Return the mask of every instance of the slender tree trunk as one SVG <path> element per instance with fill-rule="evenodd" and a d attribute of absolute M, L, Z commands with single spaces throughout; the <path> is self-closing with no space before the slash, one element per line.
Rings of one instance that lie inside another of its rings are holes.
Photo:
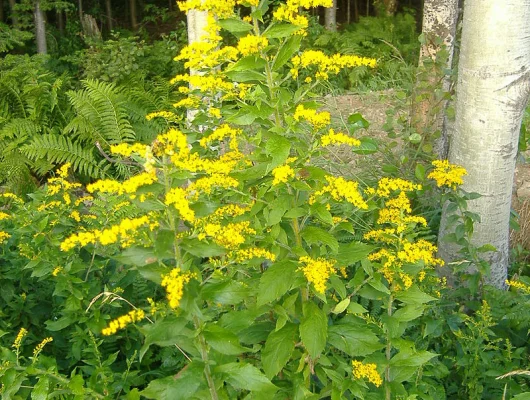
<path fill-rule="evenodd" d="M 358 0 L 353 0 L 354 8 L 354 22 L 358 22 L 359 20 L 359 11 Z"/>
<path fill-rule="evenodd" d="M 190 44 L 194 43 L 199 42 L 205 38 L 208 34 L 206 30 L 207 25 L 208 13 L 205 11 L 201 11 L 193 9 L 188 11 L 187 16 L 187 20 L 188 42 Z M 187 110 L 187 121 L 190 122 L 193 120 L 196 114 L 196 110 Z M 194 70 L 190 70 L 190 75 L 195 75 L 199 74 L 199 71 Z"/>
<path fill-rule="evenodd" d="M 351 0 L 346 0 L 347 16 L 346 20 L 346 24 L 348 24 L 348 26 L 351 22 Z"/>
<path fill-rule="evenodd" d="M 370 14 L 370 0 L 367 0 L 366 5 L 366 16 L 368 17 Z"/>
<path fill-rule="evenodd" d="M 332 7 L 326 8 L 325 11 L 325 29 L 329 31 L 336 31 L 337 29 L 337 22 L 336 18 L 337 8 L 337 0 L 333 0 L 333 4 Z"/>
<path fill-rule="evenodd" d="M 169 0 L 168 5 L 169 12 L 173 12 L 174 8 L 174 2 L 173 0 Z"/>
<path fill-rule="evenodd" d="M 111 32 L 113 28 L 112 11 L 112 7 L 111 0 L 105 0 L 106 16 L 106 22 L 109 33 Z"/>
<path fill-rule="evenodd" d="M 131 25 L 131 29 L 135 32 L 137 31 L 138 27 L 137 19 L 137 15 L 136 0 L 129 0 L 130 18 Z"/>
<path fill-rule="evenodd" d="M 40 54 L 47 54 L 46 32 L 45 21 L 45 17 L 43 12 L 40 6 L 40 0 L 37 0 L 35 4 L 34 14 L 35 28 L 35 32 L 37 48 L 37 52 Z"/>
<path fill-rule="evenodd" d="M 18 18 L 17 17 L 15 8 L 16 2 L 16 0 L 9 0 L 10 10 L 10 15 L 13 28 L 18 28 L 19 26 Z"/>
<path fill-rule="evenodd" d="M 422 30 L 424 41 L 421 47 L 417 80 L 415 88 L 412 116 L 412 123 L 415 130 L 425 138 L 439 136 L 434 140 L 426 140 L 433 143 L 435 155 L 439 158 L 446 158 L 448 149 L 447 129 L 444 123 L 444 114 L 448 104 L 448 95 L 451 85 L 451 78 L 444 71 L 452 68 L 456 30 L 458 18 L 458 0 L 425 0 L 423 12 L 423 26 Z"/>
<path fill-rule="evenodd" d="M 4 22 L 4 8 L 3 10 L 4 5 L 3 0 L 0 0 L 0 22 Z"/>
<path fill-rule="evenodd" d="M 56 16 L 57 24 L 57 28 L 60 33 L 61 36 L 65 35 L 64 34 L 64 18 L 63 11 L 61 10 L 56 10 Z"/>
<path fill-rule="evenodd" d="M 78 0 L 78 7 L 79 19 L 82 24 L 83 21 L 83 5 L 82 0 Z"/>
<path fill-rule="evenodd" d="M 481 222 L 475 224 L 472 243 L 477 246 L 488 244 L 494 245 L 497 251 L 483 254 L 484 258 L 491 263 L 491 275 L 486 278 L 486 282 L 503 289 L 507 273 L 509 249 L 509 224 L 513 178 L 518 145 L 518 138 L 522 117 L 530 92 L 530 0 L 506 0 L 502 1 L 480 0 L 466 0 L 464 6 L 464 16 L 458 75 L 455 130 L 450 145 L 449 158 L 451 162 L 462 165 L 467 171 L 463 187 L 466 191 L 479 193 L 483 196 L 468 203 L 468 210 L 480 214 Z M 447 261 L 451 261 L 455 253 L 453 247 L 442 240 L 438 243 L 440 255 Z M 445 209 L 442 218 L 440 238 L 446 230 L 448 214 Z"/>

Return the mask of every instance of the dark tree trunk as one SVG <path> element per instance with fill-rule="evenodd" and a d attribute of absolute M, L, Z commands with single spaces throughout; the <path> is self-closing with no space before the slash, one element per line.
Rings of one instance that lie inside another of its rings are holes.
<path fill-rule="evenodd" d="M 138 28 L 137 17 L 137 13 L 136 0 L 129 0 L 130 19 L 131 25 L 131 29 L 136 32 Z"/>
<path fill-rule="evenodd" d="M 16 17 L 16 12 L 15 8 L 16 2 L 15 0 L 9 0 L 10 9 L 10 13 L 12 25 L 14 28 L 18 28 L 19 25 L 17 15 Z"/>
<path fill-rule="evenodd" d="M 111 0 L 105 0 L 106 14 L 106 16 L 107 28 L 109 32 L 113 29 L 112 14 Z"/>

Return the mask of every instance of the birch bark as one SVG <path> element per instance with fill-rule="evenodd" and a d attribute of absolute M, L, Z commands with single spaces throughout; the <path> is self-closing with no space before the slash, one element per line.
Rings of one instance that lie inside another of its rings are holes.
<path fill-rule="evenodd" d="M 450 140 L 449 158 L 451 162 L 464 166 L 469 174 L 464 177 L 463 188 L 470 192 L 479 192 L 483 197 L 469 202 L 468 209 L 481 215 L 481 222 L 475 224 L 472 243 L 476 245 L 491 244 L 498 250 L 484 255 L 491 264 L 491 275 L 486 278 L 486 282 L 500 288 L 504 288 L 509 258 L 509 223 L 514 170 L 518 146 L 518 138 L 522 117 L 530 92 L 530 0 L 507 0 L 501 1 L 479 0 L 465 0 L 462 39 L 458 72 L 455 130 Z M 440 255 L 447 261 L 452 261 L 455 249 L 442 240 L 439 244 Z M 440 238 L 444 232 L 448 215 L 443 212 Z"/>

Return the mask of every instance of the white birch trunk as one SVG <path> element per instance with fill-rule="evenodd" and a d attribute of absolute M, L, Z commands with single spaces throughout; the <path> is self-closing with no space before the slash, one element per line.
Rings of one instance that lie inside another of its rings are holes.
<path fill-rule="evenodd" d="M 35 31 L 37 50 L 38 54 L 47 54 L 46 32 L 45 23 L 45 19 L 44 14 L 40 6 L 40 0 L 37 0 L 35 4 L 34 16 L 35 26 Z"/>
<path fill-rule="evenodd" d="M 421 47 L 419 63 L 421 69 L 426 58 L 435 60 L 441 48 L 436 44 L 437 38 L 441 39 L 448 54 L 444 67 L 447 71 L 452 68 L 456 30 L 458 19 L 458 0 L 425 0 L 423 12 L 422 32 L 426 43 Z M 440 76 L 444 71 L 432 71 L 432 75 L 429 83 L 431 87 L 430 93 L 423 103 L 417 104 L 417 117 L 421 125 L 420 130 L 432 132 L 439 131 L 441 135 L 434 143 L 434 153 L 440 158 L 446 158 L 448 149 L 447 120 L 444 125 L 444 113 L 448 104 L 447 100 L 434 99 L 433 87 L 441 80 L 441 86 L 442 92 L 449 92 L 451 85 L 451 80 L 449 76 Z M 433 112 L 433 104 L 435 104 L 437 110 L 429 119 L 428 114 Z"/>
<path fill-rule="evenodd" d="M 194 9 L 188 11 L 187 16 L 187 20 L 188 42 L 190 44 L 203 40 L 208 34 L 206 30 L 208 17 L 208 13 L 206 11 L 192 10 Z M 187 121 L 189 122 L 193 120 L 196 114 L 196 110 L 187 110 Z M 190 75 L 196 75 L 200 72 L 190 68 Z"/>
<path fill-rule="evenodd" d="M 523 112 L 530 93 L 530 0 L 465 0 L 464 17 L 458 76 L 456 107 L 456 117 L 454 135 L 450 140 L 449 158 L 451 162 L 464 166 L 469 174 L 464 177 L 464 189 L 470 192 L 478 192 L 483 196 L 468 203 L 470 211 L 480 214 L 482 222 L 476 223 L 472 241 L 475 246 L 491 244 L 498 250 L 484 255 L 491 264 L 491 274 L 485 281 L 502 289 L 505 285 L 509 255 L 509 224 L 513 178 L 518 145 L 518 138 Z M 439 244 L 440 254 L 447 262 L 454 258 L 454 249 L 442 240 Z M 444 229 L 447 213 L 443 213 L 441 233 Z"/>
<path fill-rule="evenodd" d="M 325 11 L 325 29 L 329 31 L 336 31 L 337 29 L 336 15 L 337 11 L 337 0 L 333 0 L 333 4 L 332 7 L 326 8 Z"/>

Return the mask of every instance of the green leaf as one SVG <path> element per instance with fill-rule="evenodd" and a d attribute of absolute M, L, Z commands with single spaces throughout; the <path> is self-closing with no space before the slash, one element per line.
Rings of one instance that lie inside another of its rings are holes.
<path fill-rule="evenodd" d="M 320 228 L 313 226 L 306 226 L 301 233 L 302 238 L 306 241 L 309 246 L 315 244 L 322 243 L 328 246 L 335 253 L 337 253 L 339 249 L 339 244 L 337 240 L 333 235 L 326 231 Z"/>
<path fill-rule="evenodd" d="M 314 203 L 310 208 L 311 214 L 316 216 L 322 221 L 326 223 L 331 224 L 333 223 L 333 218 L 331 213 L 327 210 L 325 205 L 320 203 Z"/>
<path fill-rule="evenodd" d="M 204 386 L 204 365 L 194 361 L 185 367 L 175 376 L 170 376 L 160 379 L 152 380 L 149 384 L 146 389 L 141 392 L 142 396 L 148 399 L 161 400 L 187 400 L 194 397 L 193 396 L 201 386 Z"/>
<path fill-rule="evenodd" d="M 45 323 L 46 323 L 46 329 L 52 331 L 59 331 L 67 327 L 76 322 L 76 318 L 72 315 L 66 315 L 56 321 L 47 320 Z"/>
<path fill-rule="evenodd" d="M 370 125 L 368 121 L 359 113 L 350 114 L 347 121 L 351 129 L 355 130 L 362 129 L 362 128 L 367 129 Z"/>
<path fill-rule="evenodd" d="M 266 270 L 260 279 L 259 290 L 257 298 L 257 305 L 260 306 L 278 299 L 291 289 L 295 280 L 298 264 L 290 260 L 284 260 L 274 264 Z"/>
<path fill-rule="evenodd" d="M 393 316 L 397 321 L 402 322 L 408 322 L 420 317 L 423 314 L 425 307 L 424 305 L 412 304 L 414 305 L 407 305 L 399 309 L 395 312 Z"/>
<path fill-rule="evenodd" d="M 422 351 L 416 352 L 411 349 L 403 349 L 390 360 L 390 380 L 394 382 L 402 382 L 411 378 L 417 371 L 420 366 L 426 363 L 434 357 L 438 355 L 427 351 Z"/>
<path fill-rule="evenodd" d="M 350 304 L 351 301 L 349 297 L 347 298 L 346 298 L 340 302 L 332 309 L 332 313 L 337 314 L 339 314 L 343 312 L 347 309 Z"/>
<path fill-rule="evenodd" d="M 156 256 L 153 248 L 137 247 L 131 247 L 126 249 L 120 254 L 113 257 L 116 260 L 126 265 L 143 266 L 154 263 L 158 260 Z"/>
<path fill-rule="evenodd" d="M 361 143 L 360 146 L 352 148 L 352 151 L 357 154 L 365 155 L 372 154 L 378 151 L 378 147 L 377 143 L 374 139 L 367 137 L 363 137 L 359 139 Z"/>
<path fill-rule="evenodd" d="M 48 398 L 49 386 L 49 378 L 46 376 L 41 376 L 31 392 L 31 399 L 34 400 L 47 400 Z"/>
<path fill-rule="evenodd" d="M 214 373 L 224 375 L 226 381 L 235 388 L 241 390 L 247 390 L 259 392 L 265 392 L 272 393 L 276 392 L 278 388 L 273 384 L 270 381 L 261 371 L 252 365 L 241 362 L 237 363 L 235 362 L 222 365 L 214 369 Z"/>
<path fill-rule="evenodd" d="M 255 82 L 253 81 L 261 82 L 265 82 L 266 78 L 264 74 L 254 70 L 246 70 L 242 71 L 227 71 L 226 74 L 232 81 L 239 82 Z"/>
<path fill-rule="evenodd" d="M 302 35 L 293 35 L 283 43 L 273 63 L 272 69 L 275 71 L 279 69 L 286 64 L 289 59 L 300 49 L 300 44 L 302 39 Z"/>
<path fill-rule="evenodd" d="M 183 318 L 167 317 L 161 320 L 157 320 L 154 324 L 147 324 L 139 327 L 140 332 L 145 336 L 145 341 L 140 351 L 139 356 L 140 361 L 141 361 L 146 352 L 151 345 L 155 344 L 162 347 L 168 346 L 172 346 L 178 343 L 178 341 L 182 339 L 181 334 L 186 324 L 186 320 Z"/>
<path fill-rule="evenodd" d="M 268 29 L 263 32 L 263 36 L 269 38 L 276 38 L 289 37 L 294 33 L 300 30 L 300 27 L 298 26 L 287 23 L 275 23 L 277 24 L 270 25 Z"/>
<path fill-rule="evenodd" d="M 194 256 L 202 258 L 208 258 L 221 256 L 226 254 L 226 249 L 214 243 L 209 243 L 206 241 L 201 241 L 197 239 L 193 238 L 194 239 L 183 239 L 180 244 L 180 247 L 186 251 Z"/>
<path fill-rule="evenodd" d="M 226 19 L 222 19 L 218 21 L 219 26 L 224 29 L 232 33 L 240 33 L 247 32 L 252 30 L 252 25 L 238 18 L 228 18 Z"/>
<path fill-rule="evenodd" d="M 517 395 L 516 395 L 510 400 L 530 400 L 530 392 L 525 392 L 527 393 L 521 393 Z"/>
<path fill-rule="evenodd" d="M 415 175 L 417 179 L 421 182 L 423 182 L 425 179 L 425 167 L 421 164 L 417 163 L 415 169 Z"/>
<path fill-rule="evenodd" d="M 337 323 L 329 327 L 329 332 L 328 343 L 351 357 L 365 356 L 373 353 L 384 347 L 384 344 L 380 343 L 378 336 L 374 333 L 366 326 L 358 322 L 353 321 L 351 316 L 347 316 Z"/>
<path fill-rule="evenodd" d="M 85 394 L 84 381 L 81 375 L 74 375 L 70 380 L 68 384 L 68 388 L 71 390 L 74 395 L 81 395 Z"/>
<path fill-rule="evenodd" d="M 310 301 L 303 304 L 303 317 L 300 326 L 300 337 L 311 358 L 316 359 L 324 349 L 326 344 L 328 326 L 327 315 L 314 303 Z"/>
<path fill-rule="evenodd" d="M 408 304 L 422 304 L 437 300 L 436 298 L 429 295 L 423 292 L 417 285 L 413 285 L 407 290 L 401 291 L 396 294 L 396 298 L 402 302 Z"/>
<path fill-rule="evenodd" d="M 280 372 L 289 360 L 295 347 L 298 328 L 295 324 L 288 323 L 281 329 L 270 333 L 267 339 L 261 354 L 263 368 L 267 377 L 271 379 Z"/>
<path fill-rule="evenodd" d="M 238 71 L 257 70 L 264 70 L 266 63 L 266 61 L 259 57 L 253 56 L 249 56 L 243 58 L 239 60 L 228 68 L 227 68 L 226 72 Z"/>
<path fill-rule="evenodd" d="M 244 126 L 246 125 L 250 125 L 256 120 L 257 116 L 253 113 L 252 113 L 247 110 L 241 109 L 235 114 L 229 117 L 227 120 L 229 122 L 236 125 L 240 125 Z"/>
<path fill-rule="evenodd" d="M 335 258 L 339 264 L 346 266 L 351 265 L 366 258 L 375 248 L 375 246 L 359 242 L 352 242 L 348 244 L 340 244 L 338 253 Z"/>
<path fill-rule="evenodd" d="M 249 351 L 249 350 L 240 345 L 238 337 L 233 333 L 226 329 L 218 325 L 209 325 L 207 329 L 204 332 L 204 336 L 206 341 L 211 347 L 217 351 L 222 354 L 231 355 L 238 355 L 243 353 Z"/>
<path fill-rule="evenodd" d="M 286 161 L 290 154 L 291 146 L 291 142 L 284 137 L 276 134 L 272 134 L 267 140 L 265 148 L 266 154 L 272 157 L 272 162 L 268 165 L 270 170 L 282 164 Z"/>
<path fill-rule="evenodd" d="M 361 305 L 357 303 L 350 303 L 348 307 L 348 313 L 353 314 L 361 314 L 366 313 L 369 311 Z"/>

